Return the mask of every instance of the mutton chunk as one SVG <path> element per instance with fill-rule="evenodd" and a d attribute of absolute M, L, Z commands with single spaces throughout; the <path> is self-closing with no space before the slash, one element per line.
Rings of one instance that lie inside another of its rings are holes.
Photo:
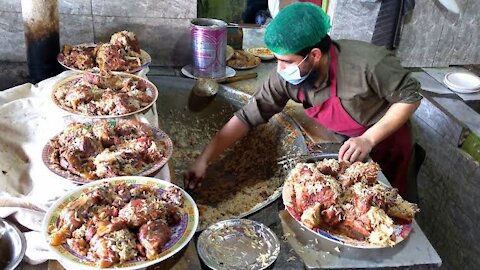
<path fill-rule="evenodd" d="M 171 238 L 172 233 L 169 227 L 166 223 L 161 220 L 154 220 L 156 221 L 151 221 L 145 224 L 140 227 L 138 237 L 140 242 L 145 249 L 147 258 L 150 259 L 157 255 L 160 251 Z"/>
<path fill-rule="evenodd" d="M 163 217 L 164 219 L 167 212 L 165 208 L 165 204 L 160 202 L 147 203 L 146 199 L 134 199 L 124 206 L 119 212 L 119 217 L 126 221 L 130 227 L 138 227 L 150 221 L 158 219 Z"/>

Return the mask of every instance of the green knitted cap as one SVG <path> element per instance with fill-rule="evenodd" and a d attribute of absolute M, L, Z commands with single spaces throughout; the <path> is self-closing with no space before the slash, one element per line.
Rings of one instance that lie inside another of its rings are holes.
<path fill-rule="evenodd" d="M 295 54 L 308 47 L 312 47 L 324 37 L 325 37 L 330 28 L 330 20 L 327 14 L 317 5 L 310 3 L 294 3 L 287 6 L 279 12 L 277 16 L 270 22 L 265 32 L 264 41 L 267 47 L 273 52 L 280 55 Z"/>

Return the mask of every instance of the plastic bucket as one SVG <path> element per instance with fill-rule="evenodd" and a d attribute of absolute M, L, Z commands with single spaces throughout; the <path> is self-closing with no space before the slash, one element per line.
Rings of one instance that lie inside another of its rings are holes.
<path fill-rule="evenodd" d="M 192 50 L 192 72 L 195 77 L 210 78 L 218 78 L 225 77 L 226 63 L 227 26 L 227 24 L 221 20 L 205 18 L 199 18 L 191 20 Z"/>

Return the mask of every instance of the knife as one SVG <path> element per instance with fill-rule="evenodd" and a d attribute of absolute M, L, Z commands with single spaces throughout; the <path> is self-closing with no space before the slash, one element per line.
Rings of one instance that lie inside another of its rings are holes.
<path fill-rule="evenodd" d="M 456 1 L 457 0 L 438 0 L 445 8 L 451 12 L 458 14 L 460 13 L 460 10 L 458 5 Z"/>

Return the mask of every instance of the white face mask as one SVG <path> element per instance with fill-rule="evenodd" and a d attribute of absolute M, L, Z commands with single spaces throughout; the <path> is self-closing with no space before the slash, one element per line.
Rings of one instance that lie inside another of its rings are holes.
<path fill-rule="evenodd" d="M 302 76 L 301 75 L 299 67 L 308 57 L 310 55 L 308 55 L 297 65 L 290 66 L 282 70 L 277 69 L 278 74 L 282 77 L 288 82 L 294 85 L 297 85 L 304 81 L 309 75 L 310 74 L 313 67 L 310 70 L 306 75 Z"/>

